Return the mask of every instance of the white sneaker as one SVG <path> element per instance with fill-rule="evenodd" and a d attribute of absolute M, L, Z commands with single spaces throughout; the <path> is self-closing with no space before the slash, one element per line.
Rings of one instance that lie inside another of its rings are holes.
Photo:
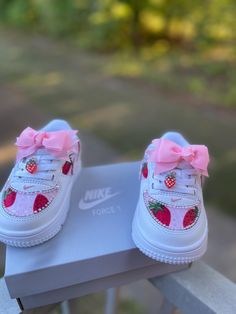
<path fill-rule="evenodd" d="M 173 132 L 168 132 L 161 139 L 153 140 L 146 150 L 142 163 L 141 174 L 141 182 L 140 195 L 132 226 L 132 237 L 137 247 L 146 255 L 156 260 L 167 263 L 177 264 L 188 263 L 198 259 L 206 252 L 208 234 L 207 219 L 204 206 L 202 192 L 202 175 L 207 176 L 207 166 L 209 161 L 209 157 L 207 147 L 202 145 L 191 145 L 185 140 L 181 134 Z"/>
<path fill-rule="evenodd" d="M 73 183 L 81 168 L 80 153 L 80 142 L 76 134 L 77 131 L 72 130 L 68 123 L 62 120 L 53 120 L 45 127 L 41 131 L 36 131 L 30 128 L 26 128 L 17 139 L 18 153 L 15 165 L 11 173 L 0 194 L 1 199 L 0 212 L 0 241 L 12 246 L 23 247 L 33 246 L 44 242 L 56 235 L 60 230 L 66 218 L 69 207 L 70 195 Z"/>

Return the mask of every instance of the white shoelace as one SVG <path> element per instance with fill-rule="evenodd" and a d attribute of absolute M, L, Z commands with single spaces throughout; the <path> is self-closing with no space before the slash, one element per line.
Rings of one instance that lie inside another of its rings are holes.
<path fill-rule="evenodd" d="M 28 182 L 30 180 L 42 182 L 43 181 L 52 181 L 55 173 L 58 168 L 60 161 L 60 159 L 56 159 L 54 156 L 50 155 L 47 151 L 43 149 L 39 149 L 34 155 L 23 159 L 19 162 L 18 167 L 14 175 L 14 177 L 19 179 L 21 180 L 25 180 Z M 32 159 L 35 160 L 37 164 L 37 171 L 33 174 L 32 174 L 26 170 L 26 166 L 28 161 Z"/>
<path fill-rule="evenodd" d="M 196 185 L 197 173 L 195 169 L 191 168 L 187 168 L 181 169 L 182 168 L 177 168 L 172 171 L 171 171 L 156 175 L 153 174 L 152 181 L 152 188 L 156 190 L 171 193 L 178 193 L 191 195 L 195 195 L 197 189 Z M 176 182 L 174 186 L 175 187 L 169 188 L 167 187 L 164 182 L 167 176 L 172 173 L 173 171 L 174 173 L 176 178 Z"/>

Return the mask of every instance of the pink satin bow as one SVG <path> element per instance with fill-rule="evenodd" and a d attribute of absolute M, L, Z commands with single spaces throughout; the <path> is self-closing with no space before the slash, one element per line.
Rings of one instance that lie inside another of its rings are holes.
<path fill-rule="evenodd" d="M 177 144 L 176 143 L 166 139 L 156 139 L 151 142 L 155 145 L 155 150 L 150 150 L 149 153 L 148 161 L 156 163 L 155 172 L 157 174 L 168 171 L 172 170 L 178 166 L 179 162 L 184 161 L 188 162 L 193 167 L 200 172 L 203 176 L 208 176 L 207 168 L 209 161 L 209 156 L 207 147 L 203 145 L 191 145 L 184 147 L 182 147 Z"/>
<path fill-rule="evenodd" d="M 76 145 L 77 141 L 74 136 L 78 132 L 74 130 L 66 130 L 50 132 L 42 131 L 37 131 L 29 127 L 23 130 L 19 137 L 18 136 L 15 144 L 18 146 L 17 160 L 21 159 L 25 157 L 29 156 L 35 152 L 38 148 L 43 147 L 50 153 L 55 156 L 59 158 L 66 158 L 69 151 L 77 153 L 78 149 L 78 145 Z"/>

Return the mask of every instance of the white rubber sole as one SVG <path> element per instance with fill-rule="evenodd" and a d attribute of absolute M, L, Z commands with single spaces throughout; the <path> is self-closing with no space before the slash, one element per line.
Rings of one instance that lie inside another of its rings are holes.
<path fill-rule="evenodd" d="M 136 212 L 133 222 L 132 229 L 132 237 L 135 244 L 140 251 L 147 256 L 157 261 L 166 263 L 171 264 L 185 264 L 193 262 L 199 259 L 203 256 L 207 249 L 207 231 L 205 234 L 204 238 L 202 242 L 196 249 L 192 250 L 187 250 L 179 252 L 173 252 L 162 249 L 153 245 L 143 234 L 139 225 L 138 217 Z"/>
<path fill-rule="evenodd" d="M 71 181 L 70 185 L 67 190 L 62 203 L 54 219 L 48 224 L 44 227 L 41 228 L 40 232 L 36 233 L 32 233 L 32 235 L 17 237 L 9 236 L 5 234 L 0 234 L 0 241 L 8 245 L 16 247 L 30 247 L 38 245 L 43 243 L 49 240 L 58 234 L 62 228 L 67 216 L 69 210 L 70 200 L 71 193 L 74 181 L 75 181 L 79 174 L 81 169 L 81 163 L 80 161 L 77 169 L 76 173 Z"/>

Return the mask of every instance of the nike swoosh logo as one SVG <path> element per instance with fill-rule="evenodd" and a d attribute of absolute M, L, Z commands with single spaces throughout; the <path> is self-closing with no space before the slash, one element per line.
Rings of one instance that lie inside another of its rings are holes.
<path fill-rule="evenodd" d="M 82 198 L 79 202 L 79 208 L 82 210 L 87 210 L 92 208 L 96 206 L 97 205 L 98 205 L 119 194 L 120 194 L 120 192 L 116 192 L 116 193 L 111 194 L 104 197 L 104 198 L 89 202 L 85 202 Z"/>
<path fill-rule="evenodd" d="M 28 185 L 30 186 L 24 185 L 23 188 L 25 190 L 27 190 L 33 187 L 35 186 L 33 185 Z"/>
<path fill-rule="evenodd" d="M 181 198 L 175 198 L 177 199 L 171 198 L 171 201 L 174 202 L 181 200 Z"/>

